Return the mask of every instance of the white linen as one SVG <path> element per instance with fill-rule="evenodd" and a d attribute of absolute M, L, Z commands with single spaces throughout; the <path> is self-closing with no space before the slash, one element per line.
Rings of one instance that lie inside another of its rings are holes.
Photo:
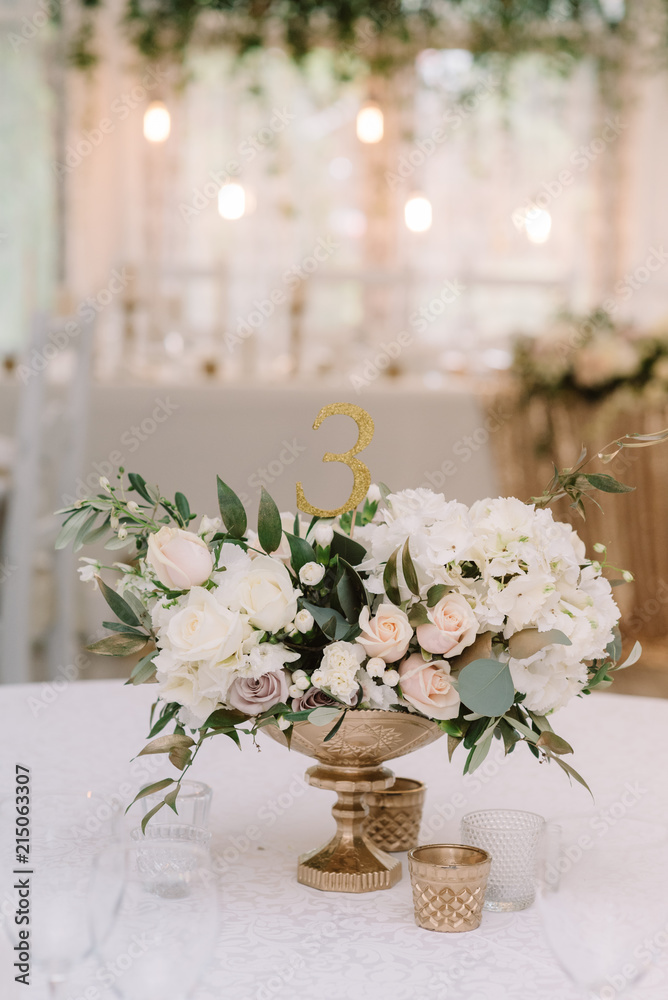
<path fill-rule="evenodd" d="M 199 758 L 195 776 L 214 787 L 212 811 L 213 848 L 220 865 L 223 923 L 215 962 L 193 1000 L 313 1000 L 414 1000 L 420 996 L 435 1000 L 577 1000 L 578 995 L 557 966 L 546 945 L 535 908 L 516 914 L 485 913 L 480 930 L 460 935 L 435 934 L 415 927 L 405 857 L 402 881 L 393 889 L 364 895 L 326 894 L 296 883 L 296 855 L 324 843 L 333 830 L 332 795 L 306 786 L 301 778 L 310 761 L 264 738 L 261 754 L 247 741 L 241 754 L 230 741 L 215 738 Z M 128 763 L 143 745 L 154 688 L 134 689 L 112 681 L 65 683 L 61 692 L 43 684 L 0 688 L 3 744 L 0 787 L 5 794 L 12 788 L 14 761 L 31 766 L 35 793 L 60 785 L 120 791 L 125 798 L 141 783 L 169 774 L 172 768 L 158 756 Z M 558 731 L 576 747 L 575 766 L 586 776 L 596 796 L 596 811 L 668 822 L 668 798 L 666 794 L 668 703 L 658 700 L 603 694 L 575 701 L 558 714 Z M 393 765 L 397 774 L 425 780 L 428 787 L 422 842 L 457 841 L 460 816 L 473 809 L 504 807 L 530 809 L 550 818 L 587 812 L 593 807 L 584 788 L 570 785 L 558 768 L 539 765 L 522 746 L 506 761 L 493 757 L 474 776 L 461 776 L 462 758 L 449 766 L 444 739 Z M 628 999 L 664 1000 L 668 992 L 668 956 L 662 951 L 648 979 Z M 89 965 L 64 992 L 64 1000 L 110 1000 Z M 8 1000 L 25 995 L 12 980 L 9 948 L 0 944 L 0 994 Z M 42 1000 L 43 994 L 35 987 L 31 1000 Z"/>

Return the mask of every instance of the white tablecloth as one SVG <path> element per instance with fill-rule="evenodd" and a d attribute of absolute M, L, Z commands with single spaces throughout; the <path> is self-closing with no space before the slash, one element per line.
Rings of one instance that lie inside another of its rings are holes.
<path fill-rule="evenodd" d="M 516 914 L 485 913 L 480 930 L 460 935 L 436 934 L 415 927 L 406 864 L 402 881 L 390 890 L 361 895 L 326 894 L 296 883 L 296 855 L 324 843 L 334 828 L 329 810 L 334 795 L 306 786 L 301 778 L 309 761 L 264 738 L 260 753 L 248 743 L 241 754 L 230 741 L 215 739 L 199 758 L 196 775 L 214 787 L 212 814 L 213 846 L 220 872 L 223 924 L 215 961 L 194 1000 L 414 1000 L 577 1000 L 578 994 L 558 968 L 545 943 L 535 907 Z M 152 687 L 135 689 L 110 681 L 72 683 L 61 691 L 40 685 L 0 688 L 3 752 L 0 758 L 0 791 L 6 794 L 12 787 L 15 761 L 31 766 L 35 795 L 45 788 L 82 786 L 118 791 L 127 799 L 133 789 L 173 770 L 160 756 L 128 762 L 144 743 Z M 573 703 L 560 713 L 558 731 L 576 747 L 576 767 L 586 776 L 596 796 L 596 811 L 667 822 L 668 702 L 601 693 Z M 537 811 L 548 817 L 579 814 L 592 809 L 587 793 L 552 766 L 539 766 L 523 746 L 504 762 L 492 756 L 474 776 L 461 777 L 462 759 L 449 766 L 444 739 L 396 763 L 396 773 L 425 780 L 428 786 L 422 842 L 457 840 L 460 815 L 477 808 L 514 807 Z M 662 953 L 655 968 L 633 996 L 641 1000 L 664 1000 L 668 995 L 668 955 Z M 64 992 L 64 1000 L 110 1000 L 89 966 Z M 28 995 L 12 982 L 10 951 L 5 941 L 0 946 L 0 996 L 7 1000 Z M 30 1000 L 42 1000 L 41 990 L 31 986 Z"/>

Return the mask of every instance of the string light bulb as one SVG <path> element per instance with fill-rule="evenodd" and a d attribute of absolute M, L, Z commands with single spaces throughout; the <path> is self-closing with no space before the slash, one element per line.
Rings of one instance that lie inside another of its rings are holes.
<path fill-rule="evenodd" d="M 242 185 L 235 182 L 223 184 L 218 193 L 218 211 L 222 218 L 229 220 L 236 220 L 242 218 L 246 211 L 246 193 Z"/>
<path fill-rule="evenodd" d="M 419 233 L 427 231 L 432 226 L 432 206 L 430 201 L 423 194 L 415 193 L 410 196 L 405 205 L 404 212 L 405 223 L 408 229 L 413 232 Z"/>
<path fill-rule="evenodd" d="M 384 118 L 382 110 L 378 105 L 371 103 L 366 103 L 358 112 L 356 120 L 356 130 L 357 138 L 362 142 L 368 144 L 378 143 L 382 140 L 384 133 Z"/>
<path fill-rule="evenodd" d="M 552 224 L 552 218 L 550 214 L 547 210 L 540 208 L 531 208 L 526 213 L 524 221 L 524 226 L 527 237 L 530 242 L 534 244 L 542 244 L 546 242 L 550 235 Z"/>
<path fill-rule="evenodd" d="M 171 118 L 169 110 L 163 102 L 159 101 L 154 101 L 148 107 L 145 112 L 143 122 L 143 129 L 144 137 L 149 141 L 155 143 L 160 143 L 165 141 L 169 136 L 171 128 Z"/>

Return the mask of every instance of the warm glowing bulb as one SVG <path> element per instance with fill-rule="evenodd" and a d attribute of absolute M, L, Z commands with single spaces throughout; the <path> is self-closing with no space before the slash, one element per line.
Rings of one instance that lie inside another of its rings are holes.
<path fill-rule="evenodd" d="M 241 218 L 244 214 L 246 210 L 246 194 L 241 184 L 235 183 L 229 183 L 222 186 L 218 193 L 218 210 L 223 219 L 234 220 Z"/>
<path fill-rule="evenodd" d="M 168 137 L 170 133 L 171 121 L 169 110 L 162 102 L 157 101 L 151 103 L 144 114 L 143 125 L 144 136 L 148 141 L 156 143 L 164 142 Z"/>
<path fill-rule="evenodd" d="M 545 243 L 548 239 L 550 234 L 552 223 L 552 219 L 550 213 L 544 209 L 538 208 L 532 208 L 527 211 L 524 220 L 524 227 L 529 241 L 535 244 L 540 244 Z"/>
<path fill-rule="evenodd" d="M 411 196 L 406 203 L 404 211 L 406 227 L 413 232 L 425 232 L 431 227 L 432 221 L 432 207 L 430 201 L 423 195 L 416 194 Z"/>
<path fill-rule="evenodd" d="M 358 139 L 364 143 L 370 144 L 379 142 L 383 138 L 384 130 L 384 119 L 382 110 L 376 104 L 368 104 L 361 108 L 357 115 L 356 124 L 356 130 Z"/>

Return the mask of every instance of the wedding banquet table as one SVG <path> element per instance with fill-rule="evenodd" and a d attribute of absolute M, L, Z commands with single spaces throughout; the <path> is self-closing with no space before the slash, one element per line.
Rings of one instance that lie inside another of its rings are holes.
<path fill-rule="evenodd" d="M 195 776 L 213 786 L 212 848 L 219 877 L 223 919 L 215 958 L 193 1000 L 357 1000 L 362 996 L 370 1000 L 577 1000 L 578 994 L 557 965 L 545 941 L 536 907 L 510 914 L 485 913 L 479 930 L 463 934 L 438 934 L 415 926 L 405 855 L 402 881 L 390 890 L 358 895 L 319 892 L 296 882 L 296 855 L 324 843 L 334 827 L 329 810 L 334 794 L 308 787 L 302 777 L 310 761 L 260 736 L 261 752 L 247 742 L 241 752 L 229 741 L 212 740 L 198 758 Z M 668 823 L 668 740 L 668 701 L 606 693 L 572 701 L 560 714 L 559 732 L 575 746 L 577 768 L 588 779 L 596 798 L 594 807 L 584 788 L 573 786 L 555 766 L 539 766 L 523 746 L 507 759 L 492 755 L 474 775 L 461 776 L 462 759 L 448 764 L 444 739 L 395 763 L 394 772 L 426 781 L 428 788 L 421 842 L 457 842 L 460 816 L 473 809 L 505 807 L 536 811 L 549 818 L 596 813 L 611 825 L 622 816 Z M 91 788 L 128 801 L 138 787 L 173 770 L 161 756 L 130 761 L 144 743 L 153 687 L 132 688 L 115 681 L 79 681 L 56 688 L 45 684 L 8 686 L 0 689 L 2 728 L 1 791 L 6 796 L 12 788 L 15 762 L 31 767 L 34 797 L 47 790 Z M 83 967 L 63 991 L 63 1000 L 114 1000 L 100 985 L 94 961 Z M 631 996 L 641 1000 L 664 1000 L 668 994 L 668 954 L 659 948 L 653 969 Z M 0 933 L 0 995 L 6 1000 L 27 995 L 12 979 L 10 949 Z M 37 984 L 30 989 L 31 1000 L 44 1000 Z M 126 817 L 131 826 L 138 823 L 136 807 Z"/>

